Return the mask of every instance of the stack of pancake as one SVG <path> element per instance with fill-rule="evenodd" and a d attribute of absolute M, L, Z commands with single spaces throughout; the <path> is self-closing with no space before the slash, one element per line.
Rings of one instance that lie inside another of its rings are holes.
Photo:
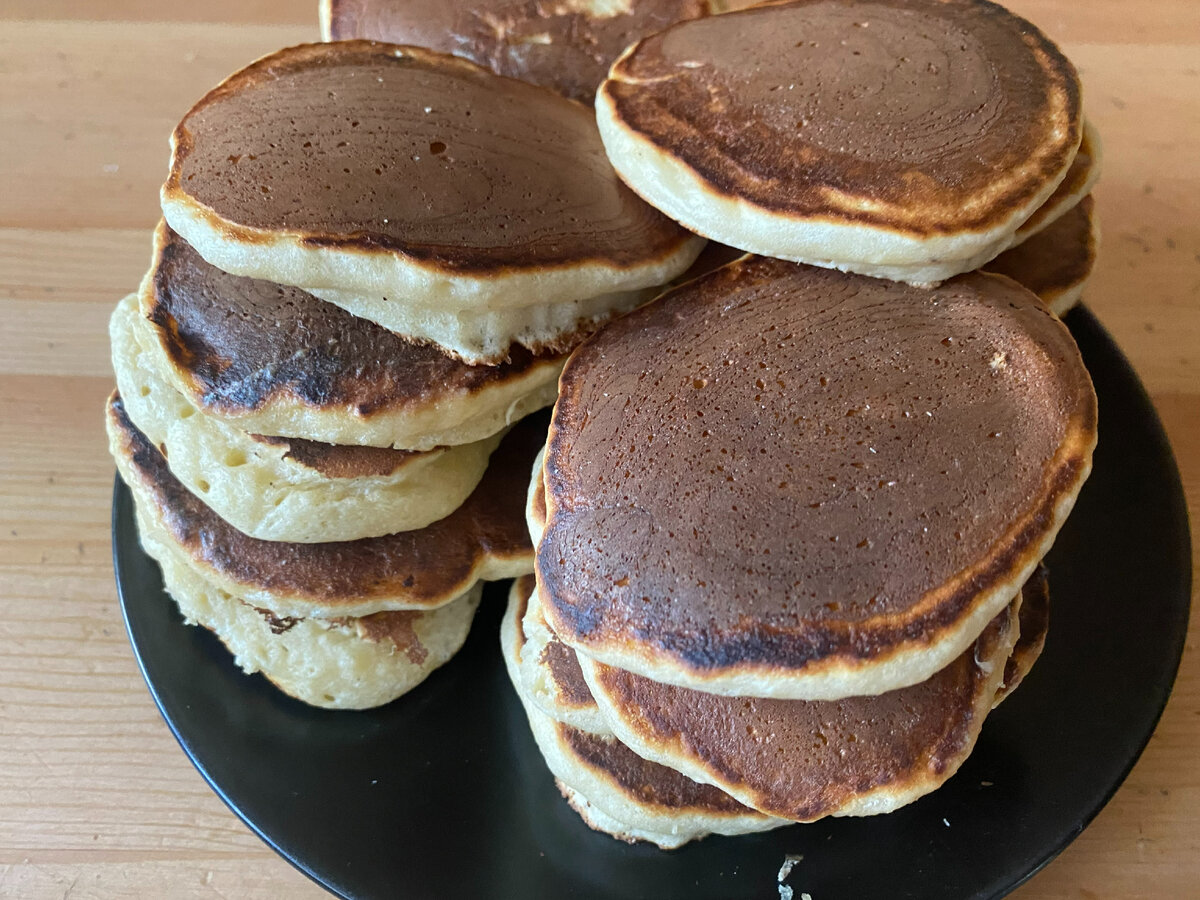
<path fill-rule="evenodd" d="M 935 790 L 968 758 L 988 712 L 1021 681 L 1040 651 L 1048 623 L 1048 587 L 1042 563 L 1089 472 L 1096 439 L 1096 396 L 1070 333 L 1032 288 L 1061 307 L 1074 302 L 1096 251 L 1088 192 L 1098 170 L 1097 145 L 1084 127 L 1075 69 L 1035 27 L 984 0 L 800 0 L 676 25 L 627 49 L 596 96 L 599 123 L 612 164 L 634 190 L 693 231 L 749 254 L 687 282 L 601 330 L 575 351 L 564 369 L 544 455 L 535 465 L 527 509 L 537 572 L 515 583 L 502 635 L 503 653 L 541 749 L 565 796 L 593 828 L 670 848 L 708 833 L 737 834 L 825 816 L 882 814 Z"/>
<path fill-rule="evenodd" d="M 558 374 L 569 351 L 599 325 L 644 300 L 691 265 L 703 242 L 638 199 L 613 173 L 588 110 L 541 88 L 500 77 L 459 59 L 413 48 L 357 41 L 283 49 L 234 74 L 197 103 L 176 128 L 150 268 L 138 293 L 120 303 L 110 323 L 117 388 L 107 407 L 111 450 L 136 502 L 141 538 L 187 620 L 214 630 L 247 672 L 260 670 L 287 693 L 318 706 L 359 709 L 384 703 L 412 688 L 462 646 L 484 582 L 532 571 L 532 552 L 523 512 L 529 467 L 545 436 L 545 419 L 524 417 L 554 401 Z"/>

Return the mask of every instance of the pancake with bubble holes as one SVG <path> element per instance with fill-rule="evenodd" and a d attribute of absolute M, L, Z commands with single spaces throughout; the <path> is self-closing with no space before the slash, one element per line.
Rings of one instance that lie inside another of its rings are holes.
<path fill-rule="evenodd" d="M 341 617 L 332 619 L 280 617 L 231 595 L 197 575 L 166 543 L 158 541 L 144 523 L 141 529 L 143 547 L 160 564 L 165 586 L 187 623 L 200 625 L 213 632 L 234 656 L 237 665 L 248 674 L 260 672 L 283 692 L 305 703 L 329 709 L 366 709 L 388 703 L 414 688 L 460 649 L 469 631 L 483 588 L 477 583 L 462 596 L 434 610 L 384 612 L 359 618 Z"/>
<path fill-rule="evenodd" d="M 924 285 L 976 268 L 1009 245 L 1017 228 L 1050 196 L 1069 169 L 1081 140 L 1080 84 L 1074 68 L 1053 43 L 1032 25 L 987 0 L 883 0 L 850 4 L 833 0 L 794 0 L 682 23 L 639 41 L 619 58 L 596 96 L 597 120 L 609 157 L 622 178 L 648 201 L 698 234 L 752 252 Z"/>
<path fill-rule="evenodd" d="M 163 454 L 173 475 L 224 520 L 246 535 L 264 540 L 299 542 L 344 541 L 421 528 L 454 512 L 478 484 L 503 433 L 469 444 L 420 452 L 326 443 L 250 434 L 204 413 L 166 381 L 136 339 L 135 332 L 145 326 L 137 311 L 136 297 L 131 295 L 119 304 L 109 322 L 116 384 L 131 420 Z"/>
<path fill-rule="evenodd" d="M 1056 315 L 1062 316 L 1079 302 L 1095 265 L 1099 242 L 1099 223 L 1094 211 L 1094 199 L 1089 196 L 1061 217 L 1018 246 L 1006 251 L 985 265 L 983 271 L 1011 277 L 1038 295 Z"/>
<path fill-rule="evenodd" d="M 417 48 L 361 41 L 296 46 L 271 54 L 229 77 L 190 110 L 173 133 L 170 174 L 160 194 L 165 218 L 206 260 L 231 273 L 373 300 L 376 305 L 457 314 L 509 311 L 537 305 L 579 303 L 610 295 L 620 305 L 634 293 L 666 282 L 689 266 L 704 243 L 641 200 L 621 182 L 609 165 L 590 110 L 539 87 L 499 76 L 462 59 Z"/>
<path fill-rule="evenodd" d="M 1033 294 L 1004 277 L 972 273 L 930 290 L 776 260 L 748 257 L 681 287 L 608 327 L 572 354 L 561 380 L 544 463 L 547 524 L 537 545 L 536 564 L 544 616 L 561 640 L 598 660 L 664 682 L 720 694 L 809 699 L 875 694 L 922 681 L 960 654 L 1011 599 L 1052 543 L 1090 469 L 1096 434 L 1096 400 L 1072 336 Z"/>
<path fill-rule="evenodd" d="M 717 788 L 696 782 L 669 768 L 644 760 L 610 735 L 591 734 L 555 720 L 537 707 L 523 689 L 521 674 L 528 649 L 521 626 L 525 603 L 533 589 L 533 578 L 524 576 L 513 584 L 501 630 L 501 646 L 509 676 L 525 710 L 533 735 L 564 796 L 590 827 L 627 841 L 646 840 L 668 850 L 711 833 L 742 834 L 769 830 L 789 823 L 754 812 Z"/>
<path fill-rule="evenodd" d="M 421 46 L 463 57 L 502 75 L 540 85 L 590 106 L 613 61 L 635 38 L 656 32 L 676 22 L 721 12 L 725 4 L 711 0 L 569 0 L 552 4 L 532 0 L 320 0 L 321 35 L 324 40 L 368 39 Z"/>
<path fill-rule="evenodd" d="M 515 347 L 508 362 L 494 366 L 469 366 L 434 347 L 411 342 L 295 288 L 231 275 L 207 263 L 188 243 L 161 222 L 155 236 L 153 261 L 139 292 L 140 310 L 148 325 L 137 332 L 159 371 L 200 410 L 246 431 L 347 445 L 393 446 L 417 450 L 470 443 L 490 436 L 530 412 L 554 402 L 564 354 L 537 354 Z"/>
<path fill-rule="evenodd" d="M 811 702 L 717 696 L 655 682 L 577 654 L 586 681 L 617 738 L 640 756 L 669 767 L 694 780 L 714 785 L 749 807 L 769 815 L 805 822 L 829 816 L 862 816 L 888 813 L 938 788 L 953 775 L 970 754 L 1002 681 L 1005 665 L 1017 636 L 1017 600 L 990 622 L 970 648 L 924 682 L 880 695 Z"/>
<path fill-rule="evenodd" d="M 110 449 L 154 539 L 174 546 L 199 575 L 227 592 L 281 616 L 363 616 L 382 611 L 436 608 L 452 601 L 477 582 L 514 577 L 532 570 L 532 552 L 522 511 L 528 469 L 544 430 L 544 419 L 538 417 L 521 422 L 505 436 L 481 482 L 465 503 L 449 516 L 422 529 L 349 542 L 303 543 L 267 542 L 248 537 L 227 524 L 175 479 L 158 449 L 132 424 L 118 395 L 109 401 L 107 419 Z"/>

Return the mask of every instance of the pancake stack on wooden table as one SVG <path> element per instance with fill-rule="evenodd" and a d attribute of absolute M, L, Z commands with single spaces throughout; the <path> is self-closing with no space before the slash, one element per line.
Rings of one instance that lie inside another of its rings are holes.
<path fill-rule="evenodd" d="M 267 56 L 230 77 L 198 102 L 176 128 L 151 265 L 138 293 L 121 301 L 110 322 L 117 390 L 107 406 L 111 450 L 136 502 L 143 546 L 161 564 L 165 582 L 187 620 L 214 630 L 248 673 L 259 669 L 288 694 L 321 707 L 362 708 L 385 703 L 413 687 L 456 652 L 467 635 L 483 582 L 532 571 L 532 549 L 523 516 L 529 468 L 545 437 L 545 419 L 524 417 L 555 401 L 558 374 L 569 351 L 600 324 L 645 300 L 691 264 L 704 243 L 641 201 L 611 170 L 589 110 L 543 89 L 504 78 L 452 57 L 409 47 L 354 41 L 296 47 Z"/>
<path fill-rule="evenodd" d="M 1025 677 L 1041 649 L 1049 623 L 1049 588 L 1042 563 L 1090 470 L 1097 428 L 1095 395 L 1073 339 L 1055 313 L 1076 302 L 1096 252 L 1090 190 L 1099 168 L 1099 143 L 1083 122 L 1078 76 L 1059 50 L 1033 26 L 985 0 L 798 0 L 678 24 L 625 50 L 596 96 L 597 119 L 612 164 L 635 191 L 690 230 L 750 254 L 700 275 L 604 328 L 575 350 L 564 369 L 546 448 L 534 467 L 526 512 L 536 549 L 536 573 L 513 584 L 501 646 L 539 747 L 567 799 L 594 829 L 671 848 L 708 833 L 739 834 L 822 817 L 887 813 L 939 787 L 969 756 L 989 711 Z"/>

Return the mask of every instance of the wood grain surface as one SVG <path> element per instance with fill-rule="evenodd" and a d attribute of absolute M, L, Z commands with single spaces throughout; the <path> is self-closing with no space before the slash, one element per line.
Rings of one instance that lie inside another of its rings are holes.
<path fill-rule="evenodd" d="M 117 299 L 135 288 L 148 260 L 170 129 L 197 97 L 229 72 L 267 51 L 317 37 L 315 1 L 261 0 L 72 2 L 68 0 L 3 0 L 0 20 L 0 896 L 17 898 L 222 897 L 320 897 L 325 893 L 275 855 L 225 808 L 183 755 L 149 698 L 124 635 L 110 564 L 109 509 L 113 470 L 102 433 L 102 404 L 112 385 L 105 320 Z M 1086 299 L 1132 360 L 1157 405 L 1178 457 L 1194 523 L 1200 506 L 1200 173 L 1195 142 L 1200 138 L 1200 5 L 1192 0 L 1096 1 L 1014 0 L 1012 5 L 1061 42 L 1082 71 L 1087 109 L 1104 136 L 1107 165 L 1096 197 L 1105 232 L 1098 271 Z M 1200 664 L 1194 647 L 1200 623 L 1194 618 L 1174 695 L 1145 754 L 1112 802 L 1065 853 L 1013 895 L 1023 900 L 1200 897 Z"/>

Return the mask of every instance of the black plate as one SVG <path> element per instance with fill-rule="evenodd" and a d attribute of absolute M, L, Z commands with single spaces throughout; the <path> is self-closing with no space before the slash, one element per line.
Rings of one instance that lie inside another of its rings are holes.
<path fill-rule="evenodd" d="M 803 854 L 787 882 L 816 898 L 992 898 L 1004 895 L 1052 859 L 1084 828 L 1118 787 L 1144 747 L 1167 700 L 1184 643 L 1190 596 L 1190 545 L 1185 500 L 1172 454 L 1152 406 L 1129 364 L 1089 312 L 1077 309 L 1068 319 L 1096 383 L 1102 435 L 1093 473 L 1051 554 L 1052 626 L 1044 655 L 1022 688 L 988 720 L 973 756 L 941 790 L 891 815 L 865 819 L 831 819 L 756 836 L 707 839 L 673 852 L 623 844 L 588 830 L 560 797 L 538 753 L 500 660 L 497 632 L 507 585 L 492 585 L 464 650 L 415 691 L 383 709 L 361 713 L 321 711 L 288 699 L 259 676 L 242 676 L 218 641 L 203 629 L 186 627 L 163 590 L 157 567 L 138 547 L 130 493 L 118 482 L 114 495 L 113 538 L 117 578 L 130 639 L 154 699 L 186 752 L 222 799 L 278 852 L 321 884 L 346 897 L 469 898 L 762 898 L 776 896 L 776 875 L 786 854 Z"/>

